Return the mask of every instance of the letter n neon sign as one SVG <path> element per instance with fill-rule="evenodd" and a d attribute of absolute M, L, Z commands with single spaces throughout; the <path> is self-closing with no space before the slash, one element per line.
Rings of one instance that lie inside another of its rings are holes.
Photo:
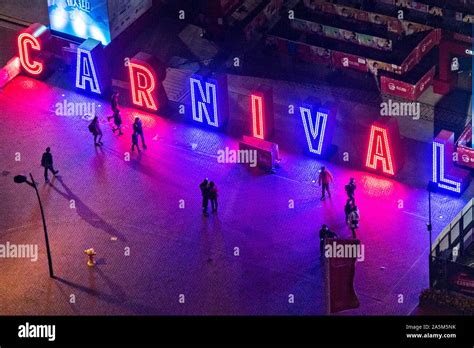
<path fill-rule="evenodd" d="M 192 117 L 193 121 L 206 125 L 218 128 L 224 125 L 227 120 L 228 114 L 227 85 L 227 79 L 223 76 L 217 79 L 206 79 L 196 75 L 195 75 L 190 78 L 190 89 L 192 109 Z"/>

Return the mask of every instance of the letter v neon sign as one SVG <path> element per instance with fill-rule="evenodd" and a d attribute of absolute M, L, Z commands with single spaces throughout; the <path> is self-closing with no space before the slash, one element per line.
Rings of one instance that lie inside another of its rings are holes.
<path fill-rule="evenodd" d="M 328 114 L 320 111 L 317 111 L 313 121 L 313 113 L 311 108 L 305 107 L 300 107 L 300 111 L 302 119 L 309 150 L 310 152 L 318 155 L 322 154 L 324 140 L 326 129 Z"/>

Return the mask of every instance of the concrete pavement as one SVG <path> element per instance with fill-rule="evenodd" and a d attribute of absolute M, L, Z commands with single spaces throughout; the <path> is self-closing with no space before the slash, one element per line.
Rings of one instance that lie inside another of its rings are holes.
<path fill-rule="evenodd" d="M 419 291 L 428 285 L 427 266 L 428 235 L 426 231 L 427 194 L 416 171 L 402 179 L 403 183 L 359 171 L 337 161 L 328 163 L 303 156 L 280 145 L 283 158 L 282 169 L 275 175 L 265 175 L 236 164 L 217 163 L 217 150 L 227 147 L 237 148 L 237 140 L 221 133 L 211 132 L 179 121 L 124 108 L 125 136 L 117 138 L 104 123 L 104 147 L 95 148 L 85 120 L 78 117 L 55 116 L 54 104 L 63 100 L 96 102 L 101 116 L 109 115 L 109 107 L 106 103 L 21 76 L 0 92 L 1 141 L 0 214 L 0 243 L 38 243 L 41 254 L 37 262 L 20 259 L 2 259 L 1 283 L 6 285 L 0 301 L 0 313 L 8 315 L 27 314 L 75 314 L 252 315 L 319 315 L 325 313 L 325 298 L 317 232 L 323 222 L 344 237 L 351 235 L 343 221 L 344 184 L 352 176 L 358 182 L 357 199 L 362 215 L 359 236 L 366 249 L 365 261 L 357 263 L 355 285 L 362 307 L 341 314 L 409 314 L 416 305 Z M 45 207 L 57 280 L 49 279 L 40 217 L 34 192 L 27 186 L 13 184 L 13 175 L 31 172 L 40 184 L 40 191 Z M 434 194 L 434 237 L 449 222 L 472 193 L 472 187 L 460 200 Z M 202 218 L 198 185 L 205 176 L 216 182 L 220 193 L 219 214 Z M 143 118 L 149 148 L 140 155 L 132 154 L 130 162 L 124 159 L 130 149 L 130 124 L 136 114 Z M 318 189 L 312 182 L 322 164 L 329 166 L 336 178 L 331 199 L 321 202 Z M 51 146 L 60 178 L 53 179 L 49 185 L 43 183 L 40 159 L 45 146 Z M 83 249 L 96 248 L 98 263 L 94 269 L 88 269 Z M 289 294 L 295 295 L 295 304 L 288 303 Z M 71 295 L 75 295 L 75 304 L 70 303 Z M 289 200 L 294 200 L 294 208 L 289 207 Z M 184 303 L 180 303 L 180 295 L 184 295 Z M 21 161 L 14 161 L 19 152 Z"/>

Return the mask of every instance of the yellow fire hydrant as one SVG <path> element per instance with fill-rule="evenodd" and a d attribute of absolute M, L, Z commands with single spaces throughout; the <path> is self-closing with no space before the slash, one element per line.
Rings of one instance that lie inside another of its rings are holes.
<path fill-rule="evenodd" d="M 93 248 L 88 249 L 84 250 L 84 252 L 88 257 L 87 265 L 90 267 L 93 267 L 95 265 L 95 261 L 94 258 L 96 254 L 96 253 Z"/>

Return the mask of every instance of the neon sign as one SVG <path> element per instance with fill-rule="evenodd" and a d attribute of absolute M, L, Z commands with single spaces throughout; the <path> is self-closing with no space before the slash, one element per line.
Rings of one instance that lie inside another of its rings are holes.
<path fill-rule="evenodd" d="M 299 108 L 303 124 L 309 152 L 319 156 L 324 156 L 327 154 L 331 144 L 333 131 L 335 120 L 335 110 L 332 106 L 324 107 L 319 106 L 318 101 L 310 99 L 304 105 Z"/>
<path fill-rule="evenodd" d="M 395 175 L 394 163 L 392 159 L 392 147 L 389 142 L 388 130 L 384 128 L 374 125 L 372 125 L 370 131 L 370 136 L 366 159 L 366 167 L 377 171 L 379 162 L 383 163 L 382 164 L 382 170 L 384 174 Z"/>
<path fill-rule="evenodd" d="M 459 194 L 466 188 L 469 181 L 469 172 L 459 168 L 455 168 L 453 164 L 454 140 L 454 133 L 443 129 L 434 140 L 433 143 L 433 156 L 432 179 L 431 184 L 435 185 L 436 188 L 449 192 Z"/>
<path fill-rule="evenodd" d="M 160 81 L 155 71 L 164 71 L 163 64 L 151 55 L 143 52 L 139 52 L 127 63 L 128 65 L 131 90 L 132 102 L 134 105 L 142 109 L 153 112 L 158 111 L 164 107 L 167 104 L 168 100 L 166 93 L 161 82 L 165 77 L 163 73 Z"/>
<path fill-rule="evenodd" d="M 28 33 L 23 33 L 18 36 L 18 47 L 21 65 L 23 69 L 27 72 L 32 75 L 40 75 L 43 70 L 43 63 L 39 62 L 35 60 L 32 61 L 29 56 L 29 47 L 34 50 L 38 51 L 42 50 L 38 40 L 32 35 Z"/>
<path fill-rule="evenodd" d="M 101 90 L 99 84 L 96 71 L 92 57 L 90 52 L 79 47 L 77 51 L 77 57 L 76 80 L 76 87 L 85 90 L 87 89 L 86 83 L 89 83 L 90 91 L 97 94 L 101 94 Z"/>
<path fill-rule="evenodd" d="M 43 49 L 50 37 L 50 33 L 47 27 L 36 22 L 26 29 L 20 32 L 17 39 L 19 61 L 23 72 L 33 77 L 40 78 L 44 77 L 45 67 L 45 61 L 41 57 L 41 53 Z"/>
<path fill-rule="evenodd" d="M 264 139 L 264 130 L 263 121 L 264 117 L 263 110 L 263 97 L 253 94 L 251 96 L 252 118 L 252 131 L 253 136 L 260 139 Z"/>
<path fill-rule="evenodd" d="M 154 111 L 158 110 L 156 101 L 152 94 L 154 92 L 156 85 L 156 78 L 152 69 L 141 63 L 137 63 L 129 62 L 129 70 L 131 86 L 132 100 L 135 105 L 149 109 Z"/>
<path fill-rule="evenodd" d="M 404 153 L 397 151 L 401 148 L 400 139 L 400 133 L 398 125 L 398 120 L 395 118 L 382 117 L 380 121 L 371 125 L 370 129 L 366 155 L 365 166 L 369 170 L 378 172 L 385 175 L 392 176 L 396 175 L 398 171 L 402 168 L 404 160 Z"/>
<path fill-rule="evenodd" d="M 250 95 L 252 118 L 252 136 L 256 138 L 262 139 L 266 139 L 272 134 L 273 130 L 274 117 L 273 116 L 273 97 L 271 89 L 261 92 L 255 92 Z"/>
<path fill-rule="evenodd" d="M 190 84 L 192 111 L 192 117 L 194 121 L 210 126 L 218 128 L 223 126 L 226 122 L 228 117 L 227 82 L 225 75 L 217 79 L 205 78 L 194 74 L 190 79 Z"/>
<path fill-rule="evenodd" d="M 106 89 L 105 82 L 110 80 L 106 79 L 107 71 L 104 63 L 103 65 L 103 48 L 101 42 L 94 39 L 87 39 L 77 48 L 76 71 L 76 79 L 75 86 L 79 89 L 101 95 Z M 99 66 L 101 71 L 100 76 L 98 73 Z"/>

